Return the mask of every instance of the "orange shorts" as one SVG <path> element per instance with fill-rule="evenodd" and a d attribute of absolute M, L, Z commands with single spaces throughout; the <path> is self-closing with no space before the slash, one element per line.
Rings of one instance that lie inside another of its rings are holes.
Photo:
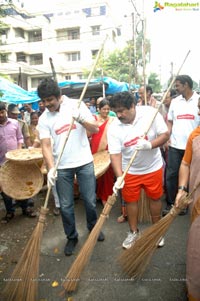
<path fill-rule="evenodd" d="M 122 190 L 122 196 L 125 202 L 137 202 L 140 198 L 141 189 L 143 188 L 147 196 L 152 199 L 156 200 L 160 198 L 162 196 L 163 192 L 163 170 L 162 168 L 154 172 L 143 175 L 138 175 L 126 174 L 125 179 L 125 184 Z"/>

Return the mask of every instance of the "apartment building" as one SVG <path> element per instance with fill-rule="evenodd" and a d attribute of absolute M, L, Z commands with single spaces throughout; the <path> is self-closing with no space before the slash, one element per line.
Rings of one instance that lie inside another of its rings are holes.
<path fill-rule="evenodd" d="M 17 83 L 27 90 L 35 90 L 41 78 L 52 75 L 52 68 L 50 62 L 50 58 L 52 58 L 58 81 L 83 79 L 84 70 L 90 69 L 93 64 L 95 55 L 96 55 L 107 35 L 108 37 L 104 46 L 104 54 L 111 52 L 118 46 L 121 40 L 120 27 L 112 13 L 110 6 L 106 1 L 98 0 L 94 1 L 89 0 L 85 1 L 68 1 L 67 6 L 62 6 L 62 9 L 43 13 L 31 14 L 12 5 L 7 4 L 3 6 L 6 16 L 1 19 L 5 25 L 1 26 L 0 49 L 0 73 L 7 74 Z"/>

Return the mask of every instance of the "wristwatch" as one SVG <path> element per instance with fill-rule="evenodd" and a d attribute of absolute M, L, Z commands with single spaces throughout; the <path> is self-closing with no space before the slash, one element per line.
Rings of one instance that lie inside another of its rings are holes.
<path fill-rule="evenodd" d="M 187 187 L 183 186 L 179 186 L 178 189 L 178 190 L 182 190 L 186 192 L 188 192 L 188 191 Z"/>

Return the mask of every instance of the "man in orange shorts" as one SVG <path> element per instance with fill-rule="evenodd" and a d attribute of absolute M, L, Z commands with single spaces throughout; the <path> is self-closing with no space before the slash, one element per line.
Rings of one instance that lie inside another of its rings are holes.
<path fill-rule="evenodd" d="M 150 199 L 150 210 L 153 223 L 157 222 L 161 216 L 162 203 L 160 199 L 163 193 L 162 167 L 163 163 L 160 148 L 169 138 L 168 130 L 164 120 L 159 112 L 152 123 L 153 118 L 156 112 L 155 108 L 148 106 L 136 106 L 136 101 L 132 93 L 126 91 L 124 92 L 116 93 L 112 98 L 110 103 L 118 118 L 111 124 L 108 130 L 108 147 L 111 157 L 111 161 L 117 180 L 114 185 L 113 189 L 116 194 L 119 189 L 122 189 L 122 196 L 126 203 L 128 219 L 130 230 L 127 237 L 122 244 L 123 248 L 127 249 L 132 246 L 139 233 L 138 226 L 138 201 L 140 197 L 141 187 L 145 190 L 146 194 Z M 123 182 L 121 176 L 126 169 L 135 151 L 138 152 L 126 175 Z M 157 243 L 162 247 L 164 244 L 164 237 Z M 151 127 L 146 136 L 144 134 L 152 122 Z"/>

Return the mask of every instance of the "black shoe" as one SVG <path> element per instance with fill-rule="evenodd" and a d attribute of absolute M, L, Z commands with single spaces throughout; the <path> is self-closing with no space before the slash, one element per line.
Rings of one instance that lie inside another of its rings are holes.
<path fill-rule="evenodd" d="M 103 232 L 100 232 L 100 233 L 97 240 L 100 241 L 104 241 L 105 240 L 105 236 Z"/>
<path fill-rule="evenodd" d="M 73 238 L 75 239 L 69 239 L 66 244 L 64 250 L 64 254 L 67 256 L 69 256 L 73 254 L 74 252 L 75 247 L 78 242 L 78 238 Z"/>
<path fill-rule="evenodd" d="M 183 208 L 179 214 L 181 216 L 188 214 L 187 213 L 187 208 L 184 209 Z"/>
<path fill-rule="evenodd" d="M 168 204 L 164 210 L 162 212 L 162 216 L 164 216 L 168 214 L 172 207 L 173 206 Z"/>

